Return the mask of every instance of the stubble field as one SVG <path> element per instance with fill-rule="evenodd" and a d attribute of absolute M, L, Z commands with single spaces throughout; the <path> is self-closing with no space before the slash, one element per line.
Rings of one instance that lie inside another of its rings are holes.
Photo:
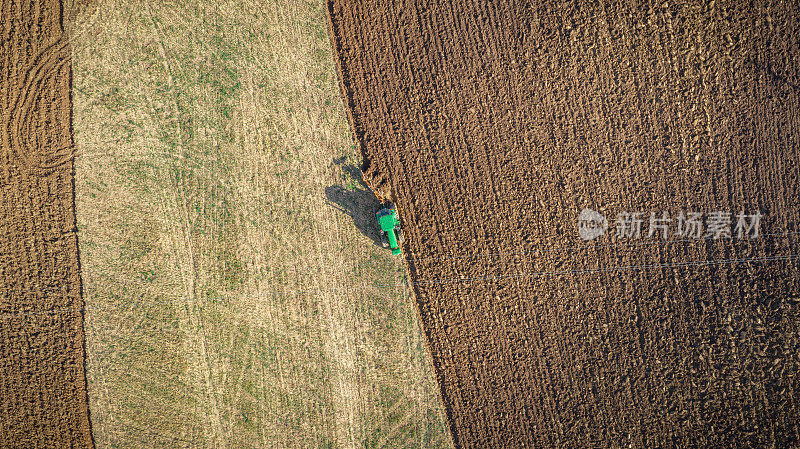
<path fill-rule="evenodd" d="M 420 325 L 400 263 L 376 246 L 371 216 L 375 201 L 358 179 L 358 160 L 339 93 L 323 2 L 158 2 L 115 0 L 82 7 L 75 20 L 95 24 L 73 41 L 77 216 L 86 307 L 87 371 L 94 437 L 100 447 L 445 447 L 452 446 Z"/>

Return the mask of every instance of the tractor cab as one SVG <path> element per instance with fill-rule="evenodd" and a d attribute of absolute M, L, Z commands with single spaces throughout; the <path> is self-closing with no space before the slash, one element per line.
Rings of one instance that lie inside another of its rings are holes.
<path fill-rule="evenodd" d="M 391 248 L 392 254 L 397 255 L 401 254 L 402 234 L 400 227 L 400 223 L 393 203 L 385 203 L 381 205 L 376 213 L 376 218 L 380 230 L 381 242 L 383 247 Z"/>

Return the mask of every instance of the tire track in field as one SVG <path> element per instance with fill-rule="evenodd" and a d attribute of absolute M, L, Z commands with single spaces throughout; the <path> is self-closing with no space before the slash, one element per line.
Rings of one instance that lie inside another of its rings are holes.
<path fill-rule="evenodd" d="M 194 249 L 192 222 L 189 215 L 190 200 L 184 196 L 188 190 L 176 179 L 171 178 L 166 180 L 166 185 L 172 186 L 171 192 L 172 196 L 164 203 L 162 221 L 173 227 L 169 235 L 173 238 L 171 252 L 176 257 L 175 268 L 179 270 L 184 289 L 183 302 L 174 306 L 180 317 L 187 336 L 185 353 L 197 377 L 198 391 L 203 397 L 199 404 L 208 404 L 209 411 L 204 409 L 198 411 L 206 419 L 206 441 L 211 441 L 217 449 L 227 447 L 221 416 L 218 395 L 214 382 L 202 313 L 196 286 L 198 271 Z M 146 1 L 142 3 L 147 11 L 157 42 L 159 54 L 166 74 L 173 113 L 177 119 L 182 114 L 177 99 L 177 92 L 171 66 L 164 47 L 163 34 L 155 20 L 149 3 Z M 177 154 L 182 155 L 186 149 L 182 125 L 176 125 L 178 137 Z M 175 213 L 180 217 L 175 221 Z"/>

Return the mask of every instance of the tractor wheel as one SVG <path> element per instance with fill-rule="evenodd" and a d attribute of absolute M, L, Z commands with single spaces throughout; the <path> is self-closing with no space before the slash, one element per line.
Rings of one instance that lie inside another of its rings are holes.
<path fill-rule="evenodd" d="M 389 243 L 387 239 L 386 234 L 382 231 L 380 231 L 380 238 L 382 247 L 387 248 L 389 247 Z"/>

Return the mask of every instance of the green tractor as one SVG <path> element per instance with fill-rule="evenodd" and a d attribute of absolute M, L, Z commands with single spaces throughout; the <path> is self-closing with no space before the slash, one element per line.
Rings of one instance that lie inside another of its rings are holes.
<path fill-rule="evenodd" d="M 401 254 L 400 246 L 403 239 L 402 232 L 400 228 L 400 224 L 395 207 L 392 203 L 388 202 L 381 205 L 376 213 L 376 218 L 379 226 L 382 246 L 391 248 L 393 256 Z"/>

